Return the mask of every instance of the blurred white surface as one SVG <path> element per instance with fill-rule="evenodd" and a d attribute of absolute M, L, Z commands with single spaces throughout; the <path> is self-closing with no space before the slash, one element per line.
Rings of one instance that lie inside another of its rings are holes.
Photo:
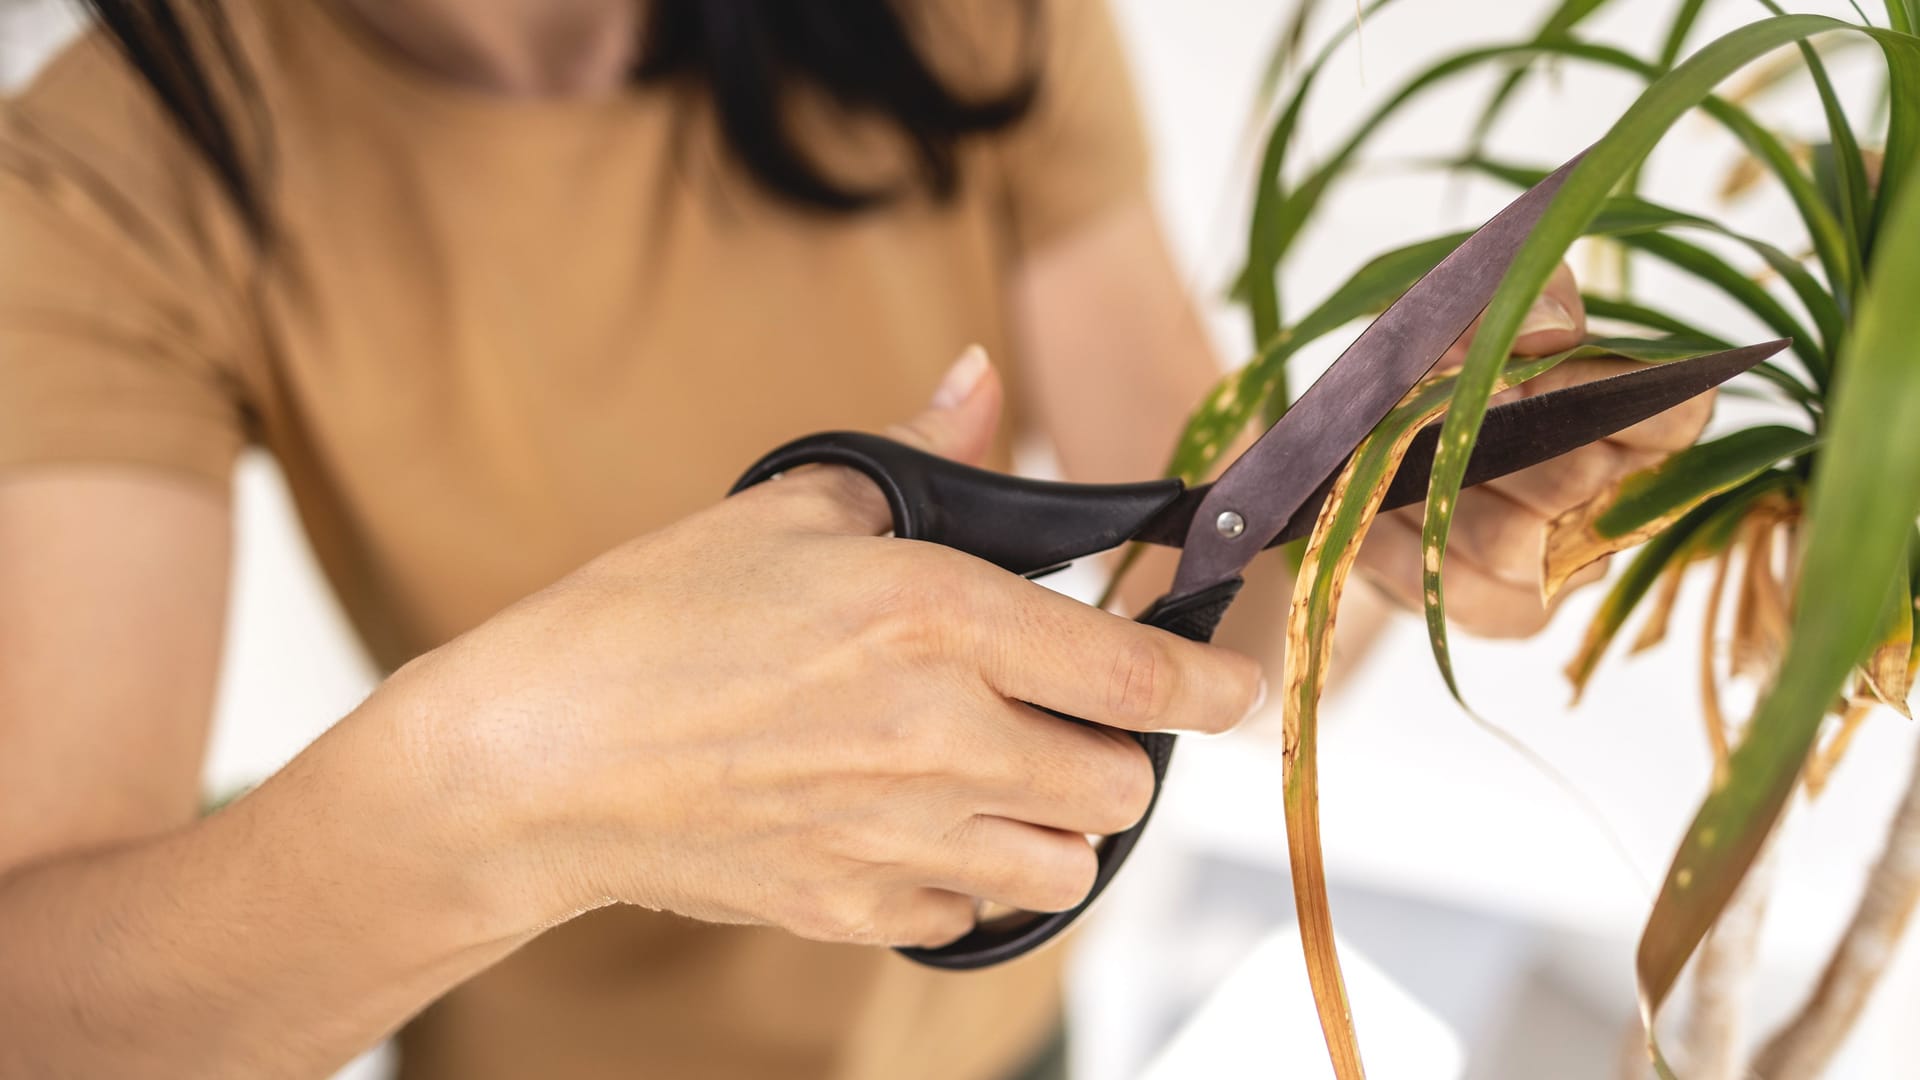
<path fill-rule="evenodd" d="M 1328 706 L 1322 746 L 1323 818 L 1337 923 L 1379 972 L 1442 1022 L 1468 1050 L 1470 1080 L 1614 1077 L 1613 1056 L 1633 1014 L 1631 950 L 1653 888 L 1706 783 L 1707 761 L 1698 722 L 1693 634 L 1632 662 L 1612 657 L 1576 712 L 1559 675 L 1597 598 L 1592 590 L 1573 599 L 1544 636 L 1522 644 L 1455 643 L 1467 700 L 1548 759 L 1593 806 L 1592 812 L 1482 732 L 1445 697 L 1417 626 L 1403 622 L 1344 683 Z M 1222 740 L 1185 740 L 1154 831 L 1082 940 L 1074 986 L 1075 1066 L 1082 1080 L 1134 1077 L 1254 948 L 1273 949 L 1290 922 L 1276 733 L 1256 730 Z M 1289 4 L 1278 0 L 1115 0 L 1159 157 L 1160 201 L 1175 248 L 1228 358 L 1246 353 L 1240 317 L 1215 301 L 1239 254 L 1252 89 Z M 273 466 L 253 457 L 238 476 L 239 546 L 227 668 L 207 778 L 219 790 L 275 769 L 364 696 L 374 679 L 314 567 Z M 1851 906 L 1914 748 L 1915 727 L 1890 715 L 1869 722 L 1827 796 L 1788 820 L 1756 999 L 1762 1029 L 1795 1005 Z M 1369 254 L 1482 218 L 1506 196 L 1495 188 L 1376 167 L 1328 202 L 1283 275 L 1293 304 L 1312 302 Z M 1358 111 L 1446 48 L 1520 33 L 1552 6 L 1546 0 L 1406 1 L 1367 24 L 1363 65 L 1351 49 L 1328 68 L 1305 129 L 1308 160 L 1332 146 Z M 1550 98 L 1537 94 L 1513 113 L 1493 147 L 1521 160 L 1554 163 L 1593 141 L 1633 98 L 1627 80 L 1568 68 Z M 1851 1080 L 1911 1074 L 1920 1043 L 1910 1020 L 1920 995 L 1912 944 L 1831 1076 Z M 1704 122 L 1685 121 L 1649 170 L 1650 187 L 1668 202 L 1705 209 L 1733 152 Z M 1452 150 L 1490 80 L 1476 76 L 1430 98 L 1387 128 L 1395 159 L 1418 159 Z M 0 3 L 0 75 L 14 76 L 60 34 L 57 3 Z M 1671 0 L 1625 0 L 1596 25 L 1596 33 L 1644 52 Z M 1265 1075 L 1309 1075 L 1324 1054 L 1317 1034 L 1260 1043 Z M 1721 298 L 1647 270 L 1642 281 L 1706 323 L 1731 318 Z M 1415 1038 L 1424 1024 L 1355 998 L 1368 1039 Z M 1777 233 L 1788 217 L 1780 201 L 1761 198 L 1737 208 L 1736 220 L 1751 232 Z M 1713 4 L 1697 38 L 1758 15 L 1757 5 Z M 1222 990 L 1221 1001 L 1293 1000 L 1303 986 Z M 1697 582 L 1674 625 L 1694 626 L 1703 588 Z M 1163 1065 L 1158 1077 L 1231 1075 Z M 1790 6 L 1846 15 L 1847 4 L 1820 1 Z M 1618 836 L 1630 868 L 1604 837 L 1596 817 Z M 1342 342 L 1329 342 L 1306 359 L 1324 364 Z M 1818 117 L 1810 108 L 1788 117 L 1810 129 Z M 358 1065 L 355 1076 L 379 1075 L 378 1060 Z M 1320 30 L 1346 12 L 1332 3 Z"/>
<path fill-rule="evenodd" d="M 1275 1062 L 1290 1062 L 1285 1074 L 1292 1080 L 1332 1080 L 1332 1064 L 1321 1057 L 1299 1055 L 1299 1049 L 1323 1038 L 1308 984 L 1299 928 L 1291 926 L 1272 932 L 1249 953 L 1143 1073 L 1142 1080 L 1251 1080 L 1275 1075 Z M 1359 1036 L 1369 1075 L 1377 1080 L 1454 1080 L 1462 1074 L 1466 1055 L 1460 1041 L 1445 1024 L 1349 943 L 1339 941 L 1349 1000 L 1357 1016 L 1367 1017 Z"/>

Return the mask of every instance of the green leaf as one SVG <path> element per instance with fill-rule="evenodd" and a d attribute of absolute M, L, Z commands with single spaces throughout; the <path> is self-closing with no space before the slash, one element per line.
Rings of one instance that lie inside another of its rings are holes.
<path fill-rule="evenodd" d="M 1288 151 L 1312 89 L 1334 45 L 1345 39 L 1343 34 L 1309 66 L 1270 133 L 1262 157 L 1249 237 L 1247 262 L 1234 291 L 1246 294 L 1253 316 L 1254 340 L 1263 349 L 1279 330 L 1282 309 L 1276 282 L 1277 269 L 1331 185 L 1353 162 L 1361 148 L 1386 121 L 1433 86 L 1466 73 L 1485 63 L 1522 56 L 1563 55 L 1643 73 L 1648 66 L 1618 49 L 1578 43 L 1504 45 L 1466 51 L 1440 60 L 1402 84 L 1387 100 L 1369 113 L 1335 152 L 1291 190 L 1283 187 Z M 1391 0 L 1378 0 L 1368 11 L 1373 12 Z"/>
<path fill-rule="evenodd" d="M 1515 63 L 1483 107 L 1470 136 L 1470 145 L 1478 152 L 1506 107 L 1514 98 L 1532 69 L 1531 60 Z M 1607 0 L 1562 0 L 1540 27 L 1534 38 L 1535 43 L 1548 43 L 1565 39 L 1590 16 L 1604 6 Z"/>
<path fill-rule="evenodd" d="M 1864 267 L 1864 254 L 1871 242 L 1871 202 L 1864 161 L 1859 144 L 1819 54 L 1804 41 L 1800 47 L 1819 92 L 1829 125 L 1831 140 L 1823 157 L 1830 164 L 1834 177 L 1834 197 L 1837 213 L 1851 238 L 1850 253 L 1857 263 Z"/>
<path fill-rule="evenodd" d="M 1660 52 L 1659 64 L 1662 70 L 1670 70 L 1677 60 L 1704 6 L 1704 0 L 1684 0 L 1669 28 Z"/>
<path fill-rule="evenodd" d="M 1362 148 L 1385 122 L 1431 87 L 1490 63 L 1519 58 L 1557 57 L 1582 61 L 1651 78 L 1659 69 L 1619 49 L 1567 39 L 1476 48 L 1444 58 L 1409 79 L 1365 118 L 1321 166 L 1289 191 L 1281 191 L 1280 180 L 1287 142 L 1291 139 L 1320 64 L 1311 67 L 1268 140 L 1250 233 L 1248 264 L 1237 277 L 1234 292 L 1265 312 L 1255 318 L 1256 341 L 1264 347 L 1281 322 L 1275 271 L 1336 179 L 1350 167 Z M 1844 230 L 1784 144 L 1737 106 L 1711 97 L 1699 103 L 1779 178 L 1805 222 L 1813 245 L 1830 279 L 1845 283 Z"/>
<path fill-rule="evenodd" d="M 1268 134 L 1257 176 L 1257 188 L 1250 227 L 1246 269 L 1244 273 L 1256 347 L 1264 348 L 1280 328 L 1282 316 L 1276 278 L 1278 265 L 1290 242 L 1292 232 L 1280 218 L 1287 157 L 1305 105 L 1322 70 L 1358 25 L 1359 20 L 1336 33 L 1303 72 L 1299 83 Z M 1362 15 L 1372 15 L 1394 0 L 1374 0 Z"/>
<path fill-rule="evenodd" d="M 1889 65 L 1888 96 L 1888 121 L 1880 183 L 1880 196 L 1875 200 L 1872 237 L 1887 237 L 1886 218 L 1890 210 L 1891 194 L 1902 190 L 1920 155 L 1920 59 L 1920 39 L 1902 35 L 1875 35 L 1887 55 Z M 1911 7 L 1920 9 L 1920 0 L 1907 0 Z"/>
<path fill-rule="evenodd" d="M 1669 870 L 1640 943 L 1637 963 L 1644 1015 L 1650 1024 L 1686 961 L 1741 880 L 1794 786 L 1828 707 L 1840 692 L 1849 671 L 1871 645 L 1889 580 L 1908 557 L 1907 546 L 1920 506 L 1920 378 L 1914 378 L 1914 344 L 1920 336 L 1920 203 L 1920 182 L 1909 180 L 1896 192 L 1857 315 L 1854 337 L 1841 357 L 1826 442 L 1812 470 L 1798 589 L 1788 651 L 1726 773 L 1701 806 Z"/>
<path fill-rule="evenodd" d="M 1864 32 L 1851 24 L 1820 16 L 1774 17 L 1734 31 L 1705 46 L 1690 59 L 1651 84 L 1625 116 L 1589 152 L 1573 172 L 1512 263 L 1485 314 L 1464 363 L 1456 399 L 1448 413 L 1435 462 L 1423 530 L 1424 598 L 1431 646 L 1445 681 L 1457 699 L 1459 694 L 1448 652 L 1441 567 L 1460 484 L 1494 383 L 1525 316 L 1571 244 L 1599 212 L 1615 185 L 1638 164 L 1683 114 L 1706 101 L 1717 84 L 1745 64 L 1775 48 L 1830 30 Z"/>
<path fill-rule="evenodd" d="M 1828 125 L 1831 141 L 1827 158 L 1833 177 L 1831 199 L 1848 235 L 1847 255 L 1855 281 L 1863 277 L 1865 254 L 1871 243 L 1871 201 L 1860 147 L 1819 52 L 1808 41 L 1800 41 L 1797 48 L 1820 97 Z M 1775 0 L 1759 0 L 1777 15 L 1786 14 Z M 1853 296 L 1844 292 L 1840 297 L 1843 307 L 1851 308 Z"/>
<path fill-rule="evenodd" d="M 1920 5 L 1915 5 L 1912 0 L 1886 0 L 1885 4 L 1891 29 L 1906 33 L 1913 33 L 1920 24 Z"/>
<path fill-rule="evenodd" d="M 1666 330 L 1672 335 L 1668 340 L 1674 347 L 1694 354 L 1728 350 L 1736 347 L 1730 342 L 1701 330 L 1669 314 L 1647 306 L 1608 298 L 1585 295 L 1583 301 L 1590 317 L 1625 322 L 1652 330 Z M 1810 417 L 1817 419 L 1820 413 L 1820 398 L 1799 379 L 1769 362 L 1764 362 L 1749 370 L 1748 374 L 1771 383 L 1784 392 L 1789 400 L 1805 408 Z"/>
<path fill-rule="evenodd" d="M 1714 286 L 1741 305 L 1776 335 L 1793 339 L 1793 350 L 1812 370 L 1820 370 L 1827 366 L 1820 350 L 1820 341 L 1761 286 L 1724 259 L 1700 246 L 1665 233 L 1643 232 L 1622 237 L 1621 242 L 1686 272 Z"/>
<path fill-rule="evenodd" d="M 1381 312 L 1458 247 L 1472 233 L 1463 231 L 1414 243 L 1377 256 L 1361 267 L 1325 300 L 1285 333 L 1284 349 L 1290 355 L 1306 345 L 1358 319 Z"/>
<path fill-rule="evenodd" d="M 1801 169 L 1792 152 L 1779 137 L 1756 122 L 1743 110 L 1709 101 L 1704 107 L 1708 113 L 1715 116 L 1779 182 L 1800 216 L 1826 279 L 1837 293 L 1851 295 L 1855 282 L 1852 262 L 1847 256 L 1846 232 L 1810 177 Z"/>
<path fill-rule="evenodd" d="M 1721 289 L 1754 312 L 1778 334 L 1796 337 L 1796 352 L 1811 356 L 1810 350 L 1820 350 L 1809 362 L 1823 368 L 1844 334 L 1844 317 L 1833 296 L 1795 259 L 1770 242 L 1733 230 L 1718 222 L 1651 202 L 1637 196 L 1615 196 L 1607 201 L 1586 235 L 1613 235 L 1632 248 L 1648 253 Z M 1817 340 L 1765 294 L 1764 288 L 1714 256 L 1691 245 L 1676 249 L 1658 244 L 1635 243 L 1638 234 L 1680 228 L 1703 230 L 1736 242 L 1757 254 L 1790 287 L 1819 328 L 1820 336 Z M 1455 166 L 1481 172 L 1523 188 L 1532 186 L 1551 171 L 1474 158 L 1456 162 Z"/>
<path fill-rule="evenodd" d="M 1795 458 L 1813 449 L 1817 439 L 1810 433 L 1789 427 L 1763 426 L 1743 430 L 1685 449 L 1652 468 L 1629 476 L 1622 482 L 1618 496 L 1594 521 L 1595 530 L 1607 537 L 1619 537 L 1638 531 L 1670 514 L 1674 506 L 1695 504 L 1705 495 L 1729 489 L 1751 479 L 1769 466 Z"/>
<path fill-rule="evenodd" d="M 1737 347 L 1729 340 L 1712 334 L 1671 314 L 1636 302 L 1593 294 L 1583 294 L 1583 302 L 1589 317 L 1624 322 L 1652 330 L 1663 331 L 1675 336 L 1692 338 L 1713 347 L 1702 351 L 1729 350 Z"/>
<path fill-rule="evenodd" d="M 1710 497 L 1746 483 L 1773 466 L 1808 453 L 1817 443 L 1814 434 L 1790 427 L 1765 426 L 1746 429 L 1681 450 L 1654 467 L 1624 477 L 1611 490 L 1560 515 L 1549 526 L 1544 548 L 1544 592 L 1553 596 L 1575 573 L 1608 554 L 1639 544 L 1663 530 Z"/>

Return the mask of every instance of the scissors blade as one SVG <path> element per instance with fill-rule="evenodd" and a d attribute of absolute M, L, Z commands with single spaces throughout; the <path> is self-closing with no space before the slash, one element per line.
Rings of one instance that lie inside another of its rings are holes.
<path fill-rule="evenodd" d="M 1264 435 L 1223 473 L 1203 501 L 1190 526 L 1171 596 L 1189 596 L 1236 577 L 1258 551 L 1269 544 L 1387 413 L 1420 380 L 1484 310 L 1515 256 L 1581 156 L 1575 158 L 1511 203 L 1391 305 Z M 1239 529 L 1219 530 L 1217 522 L 1237 520 L 1244 524 Z"/>
<path fill-rule="evenodd" d="M 1784 339 L 1738 349 L 1665 363 L 1495 406 L 1488 411 L 1464 478 L 1464 486 L 1472 486 L 1513 473 L 1610 436 L 1714 388 L 1786 348 L 1791 343 Z M 1413 505 L 1425 500 L 1441 425 L 1436 420 L 1415 436 L 1380 505 L 1382 511 Z M 1165 509 L 1136 536 L 1140 541 L 1170 546 L 1181 546 L 1209 494 L 1208 486 L 1193 487 Z M 1309 535 L 1332 487 L 1331 477 L 1309 496 L 1303 505 L 1265 546 L 1276 546 Z"/>

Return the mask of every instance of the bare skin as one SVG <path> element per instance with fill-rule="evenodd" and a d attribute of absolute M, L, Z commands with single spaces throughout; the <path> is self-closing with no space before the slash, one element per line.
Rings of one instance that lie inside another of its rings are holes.
<path fill-rule="evenodd" d="M 716 921 L 766 923 L 825 941 L 937 945 L 971 927 L 974 896 L 1036 911 L 1071 907 L 1090 887 L 1095 863 L 1084 835 L 1122 830 L 1145 810 L 1152 783 L 1141 752 L 1121 734 L 1065 723 L 1017 702 L 1034 701 L 1117 728 L 1223 731 L 1251 710 L 1262 679 L 1251 659 L 1133 624 L 941 548 L 883 540 L 885 504 L 865 480 L 827 469 L 769 484 L 616 550 L 396 673 L 370 700 L 253 793 L 208 819 L 193 821 L 194 778 L 214 660 L 225 505 L 202 489 L 105 469 L 51 468 L 0 483 L 0 587 L 14 628 L 0 653 L 0 712 L 10 753 L 0 759 L 8 872 L 0 880 L 0 1007 L 13 1034 L 0 1047 L 0 1073 L 11 1075 L 310 1075 L 335 1066 L 539 930 L 596 906 L 625 902 Z M 991 368 L 975 363 L 972 389 L 894 434 L 964 459 L 985 451 L 1001 395 Z M 125 641 L 110 654 L 89 651 L 100 631 Z M 144 519 L 145 536 L 91 525 Z"/>
<path fill-rule="evenodd" d="M 1 1075 L 298 1076 L 326 1073 L 549 925 L 615 901 L 724 921 L 765 923 L 827 941 L 932 944 L 966 930 L 975 896 L 1033 909 L 1068 907 L 1086 892 L 1093 861 L 1081 833 L 1114 831 L 1138 817 L 1152 778 L 1125 737 L 1058 722 L 1017 704 L 1032 700 L 1123 729 L 1223 730 L 1258 696 L 1259 665 L 1230 649 L 1195 645 L 1063 599 L 950 552 L 878 539 L 885 512 L 866 483 L 824 470 L 766 486 L 623 546 L 400 671 L 348 717 L 244 799 L 203 820 L 195 810 L 225 607 L 231 513 L 222 493 L 151 470 L 74 464 L 0 477 L 0 957 Z M 1147 206 L 1126 206 L 1015 269 L 1011 300 L 1041 422 L 1076 478 L 1151 476 L 1187 402 L 1198 401 L 1217 372 Z M 354 3 L 400 47 L 502 93 L 611 93 L 635 8 L 624 0 Z M 1528 530 L 1626 469 L 1691 440 L 1705 415 L 1698 406 L 1585 457 L 1521 474 L 1463 511 L 1448 587 L 1465 630 L 1524 633 L 1546 618 L 1536 594 L 1514 586 L 1538 570 Z M 973 376 L 895 434 L 965 460 L 983 452 L 1000 402 L 998 377 L 969 363 Z M 1368 563 L 1383 580 L 1411 589 L 1416 546 L 1388 537 L 1369 545 Z M 1521 344 L 1541 353 L 1572 342 L 1580 325 L 1564 311 Z"/>

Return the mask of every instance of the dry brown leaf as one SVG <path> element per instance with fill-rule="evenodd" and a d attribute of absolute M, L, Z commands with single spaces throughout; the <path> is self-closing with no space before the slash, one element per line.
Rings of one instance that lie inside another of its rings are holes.
<path fill-rule="evenodd" d="M 1906 616 L 1899 628 L 1905 633 L 1897 632 L 1880 643 L 1868 657 L 1861 669 L 1860 680 L 1873 700 L 1883 703 L 1910 719 L 1912 715 L 1907 701 L 1912 683 L 1915 646 L 1911 605 L 1907 605 Z"/>
<path fill-rule="evenodd" d="M 1736 600 L 1730 670 L 1733 675 L 1769 679 L 1785 648 L 1789 625 L 1787 590 L 1775 573 L 1775 531 L 1780 519 L 1768 508 L 1758 508 L 1745 527 L 1744 552 L 1745 563 Z"/>
<path fill-rule="evenodd" d="M 1737 545 L 1730 544 L 1716 556 L 1713 581 L 1703 622 L 1699 671 L 1703 721 L 1708 742 L 1713 756 L 1715 784 L 1719 784 L 1727 768 L 1730 755 L 1729 741 L 1724 715 L 1720 705 L 1715 661 L 1716 635 L 1725 587 Z"/>
<path fill-rule="evenodd" d="M 1559 515 L 1549 523 L 1543 546 L 1542 598 L 1550 602 L 1574 575 L 1600 559 L 1638 545 L 1668 528 L 1693 509 L 1694 503 L 1684 504 L 1619 536 L 1602 536 L 1595 524 L 1614 507 L 1620 495 L 1622 481 L 1615 481 L 1600 495 Z"/>
<path fill-rule="evenodd" d="M 1629 654 L 1636 654 L 1649 650 L 1665 640 L 1671 620 L 1671 615 L 1687 572 L 1695 559 L 1689 555 L 1677 558 L 1664 571 L 1651 608 L 1629 649 Z"/>

